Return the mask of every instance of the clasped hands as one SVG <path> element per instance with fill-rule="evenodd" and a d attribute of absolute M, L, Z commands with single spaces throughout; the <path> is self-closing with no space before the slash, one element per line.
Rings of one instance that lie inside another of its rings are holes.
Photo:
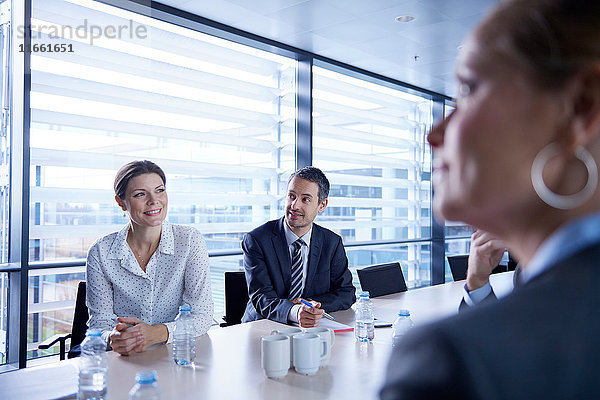
<path fill-rule="evenodd" d="M 320 308 L 322 303 L 312 300 L 306 300 L 313 306 L 312 308 L 307 306 L 301 302 L 301 298 L 297 298 L 290 301 L 296 304 L 302 305 L 298 314 L 298 321 L 301 328 L 305 328 L 316 327 L 321 319 L 324 312 L 324 310 Z"/>
<path fill-rule="evenodd" d="M 109 339 L 110 345 L 114 351 L 122 355 L 127 356 L 137 352 L 145 351 L 149 347 L 157 343 L 164 343 L 168 338 L 168 331 L 165 325 L 161 324 L 157 325 L 150 325 L 137 318 L 129 317 L 130 318 L 118 317 L 118 323 L 110 334 Z"/>

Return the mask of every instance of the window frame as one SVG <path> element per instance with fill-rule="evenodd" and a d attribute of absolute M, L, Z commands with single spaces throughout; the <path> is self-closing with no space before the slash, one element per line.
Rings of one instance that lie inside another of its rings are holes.
<path fill-rule="evenodd" d="M 17 27 L 24 27 L 27 32 L 31 26 L 32 0 L 17 1 L 12 0 L 12 73 L 11 126 L 23 129 L 13 129 L 11 137 L 9 243 L 9 262 L 0 266 L 0 272 L 9 273 L 7 352 L 8 356 L 6 365 L 0 365 L 0 372 L 27 367 L 27 313 L 29 270 L 50 269 L 85 265 L 85 259 L 56 262 L 43 262 L 29 263 L 30 150 L 29 142 L 30 119 L 31 60 L 30 53 L 19 53 L 15 40 Z M 444 95 L 358 68 L 256 35 L 162 4 L 140 0 L 101 0 L 102 3 L 137 13 L 166 22 L 274 53 L 294 58 L 298 61 L 296 111 L 296 168 L 310 165 L 312 161 L 312 64 L 326 63 L 328 67 L 348 75 L 372 80 L 413 93 L 430 96 L 433 102 L 433 121 L 440 120 L 444 114 L 445 103 L 451 99 Z M 431 217 L 432 235 L 428 238 L 419 238 L 417 242 L 431 242 L 431 285 L 444 283 L 445 247 L 444 226 Z M 349 247 L 383 244 L 400 244 L 414 242 L 414 240 L 376 241 L 365 243 L 354 243 Z M 215 258 L 242 254 L 241 250 L 237 251 L 219 251 L 209 252 L 210 257 Z M 24 46 L 31 45 L 31 38 L 25 35 Z"/>

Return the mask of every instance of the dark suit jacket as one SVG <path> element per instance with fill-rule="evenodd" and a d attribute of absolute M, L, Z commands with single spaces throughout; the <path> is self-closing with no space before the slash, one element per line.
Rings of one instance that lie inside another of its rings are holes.
<path fill-rule="evenodd" d="M 505 298 L 477 306 L 458 315 L 411 332 L 393 352 L 388 366 L 386 381 L 380 395 L 382 400 L 401 399 L 545 399 L 600 399 L 600 243 L 560 263 L 518 288 Z"/>
<path fill-rule="evenodd" d="M 288 299 L 291 276 L 291 260 L 283 228 L 284 218 L 277 220 L 269 221 L 245 235 L 242 242 L 245 272 L 249 294 L 249 301 L 241 322 L 246 322 L 266 318 L 283 323 L 287 323 L 289 311 L 294 304 Z M 348 262 L 340 235 L 313 223 L 305 287 L 301 297 L 318 301 L 327 312 L 347 309 L 355 302 L 355 289 L 352 283 L 352 277 L 348 267 Z"/>

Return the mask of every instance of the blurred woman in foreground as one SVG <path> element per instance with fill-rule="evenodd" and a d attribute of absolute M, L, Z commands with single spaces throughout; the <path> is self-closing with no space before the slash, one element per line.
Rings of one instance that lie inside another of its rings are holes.
<path fill-rule="evenodd" d="M 457 68 L 459 86 L 456 110 L 430 132 L 428 139 L 434 151 L 434 210 L 439 218 L 462 221 L 489 232 L 507 245 L 519 260 L 522 268 L 518 284 L 513 293 L 504 299 L 476 307 L 460 315 L 412 332 L 392 354 L 381 399 L 577 399 L 600 398 L 600 195 L 597 164 L 600 157 L 600 2 L 584 0 L 514 0 L 502 2 L 478 27 L 465 42 Z"/>

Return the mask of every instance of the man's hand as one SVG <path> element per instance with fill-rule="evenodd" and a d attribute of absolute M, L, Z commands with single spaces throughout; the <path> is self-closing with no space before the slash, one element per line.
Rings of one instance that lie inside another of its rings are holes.
<path fill-rule="evenodd" d="M 114 351 L 122 355 L 130 355 L 136 352 L 142 352 L 152 345 L 158 343 L 167 341 L 168 331 L 166 326 L 161 324 L 157 325 L 149 325 L 137 318 L 126 318 L 118 317 L 118 323 L 109 338 L 110 344 Z"/>
<path fill-rule="evenodd" d="M 312 308 L 305 305 L 300 302 L 300 298 L 292 300 L 295 304 L 303 304 L 298 314 L 298 319 L 300 327 L 305 328 L 316 327 L 322 317 L 324 310 L 320 308 L 322 303 L 312 300 L 307 301 L 313 306 Z"/>
<path fill-rule="evenodd" d="M 471 244 L 468 265 L 466 282 L 468 291 L 472 291 L 482 287 L 489 281 L 489 277 L 492 271 L 498 264 L 501 260 L 506 247 L 503 242 L 495 238 L 488 232 L 477 230 L 471 235 Z"/>

